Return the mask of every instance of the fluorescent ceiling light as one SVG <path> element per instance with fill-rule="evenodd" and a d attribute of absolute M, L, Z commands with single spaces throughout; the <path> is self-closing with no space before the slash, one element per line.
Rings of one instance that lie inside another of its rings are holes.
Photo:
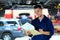
<path fill-rule="evenodd" d="M 60 6 L 60 2 L 58 5 Z"/>

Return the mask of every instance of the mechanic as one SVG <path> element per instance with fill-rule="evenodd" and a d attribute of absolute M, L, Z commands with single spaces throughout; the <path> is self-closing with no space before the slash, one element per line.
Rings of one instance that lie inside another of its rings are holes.
<path fill-rule="evenodd" d="M 42 6 L 38 5 L 35 5 L 34 8 L 34 12 L 38 17 L 31 22 L 32 25 L 34 25 L 35 29 L 36 30 L 41 33 L 40 35 L 36 35 L 32 37 L 32 40 L 49 40 L 54 33 L 54 28 L 52 23 L 50 19 L 49 19 L 44 15 L 42 13 L 42 8 L 43 10 Z"/>

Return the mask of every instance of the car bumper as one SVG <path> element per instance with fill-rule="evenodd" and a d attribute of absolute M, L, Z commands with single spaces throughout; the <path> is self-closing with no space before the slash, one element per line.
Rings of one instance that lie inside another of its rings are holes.
<path fill-rule="evenodd" d="M 14 38 L 21 37 L 25 36 L 24 35 L 24 31 L 22 30 L 18 31 L 15 31 L 12 33 Z"/>

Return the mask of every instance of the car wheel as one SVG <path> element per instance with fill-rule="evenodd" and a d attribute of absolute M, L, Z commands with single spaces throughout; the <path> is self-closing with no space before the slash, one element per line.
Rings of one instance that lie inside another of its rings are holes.
<path fill-rule="evenodd" d="M 6 34 L 3 34 L 2 40 L 14 40 L 13 36 L 9 33 L 4 33 Z"/>

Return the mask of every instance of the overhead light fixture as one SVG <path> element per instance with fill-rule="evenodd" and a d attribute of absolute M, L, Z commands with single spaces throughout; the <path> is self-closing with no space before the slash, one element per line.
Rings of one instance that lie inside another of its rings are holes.
<path fill-rule="evenodd" d="M 31 4 L 31 0 L 27 0 L 26 3 L 27 4 Z"/>
<path fill-rule="evenodd" d="M 58 5 L 60 6 L 60 2 Z"/>

